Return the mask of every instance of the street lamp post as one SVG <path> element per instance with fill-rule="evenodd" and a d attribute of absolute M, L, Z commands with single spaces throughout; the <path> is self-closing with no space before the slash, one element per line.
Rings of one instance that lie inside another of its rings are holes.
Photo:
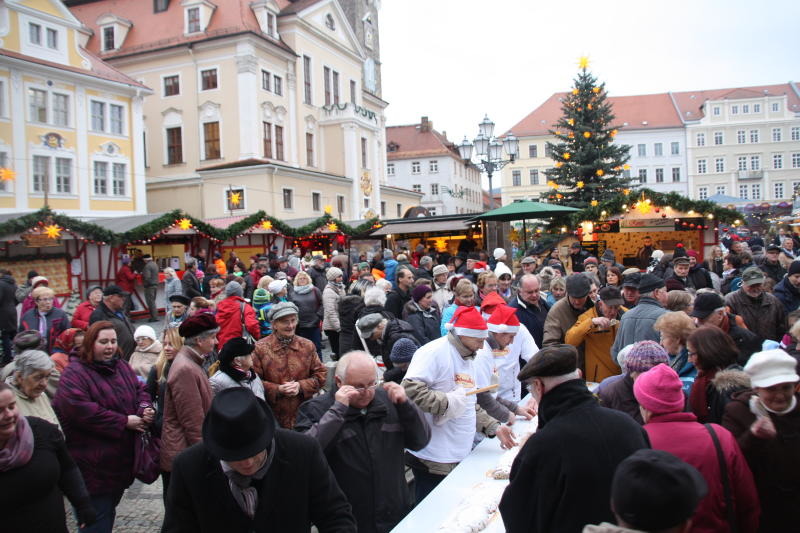
<path fill-rule="evenodd" d="M 494 208 L 494 198 L 492 186 L 493 174 L 509 163 L 513 163 L 519 154 L 519 141 L 511 132 L 501 140 L 493 136 L 495 124 L 486 116 L 479 125 L 479 132 L 472 143 L 465 137 L 463 142 L 458 146 L 459 154 L 467 167 L 471 162 L 482 172 L 487 174 L 489 182 L 490 210 Z M 472 162 L 473 149 L 477 156 L 477 162 Z M 503 159 L 503 150 L 508 154 L 508 159 Z"/>

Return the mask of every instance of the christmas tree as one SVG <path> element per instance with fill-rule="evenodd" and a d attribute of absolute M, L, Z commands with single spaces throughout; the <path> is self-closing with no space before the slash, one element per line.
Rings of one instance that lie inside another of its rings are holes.
<path fill-rule="evenodd" d="M 579 208 L 595 205 L 629 188 L 630 178 L 625 177 L 624 171 L 629 169 L 629 146 L 613 143 L 618 130 L 612 124 L 615 118 L 605 90 L 605 84 L 598 85 L 596 79 L 588 70 L 588 59 L 584 57 L 579 62 L 580 71 L 575 80 L 573 89 L 562 101 L 562 116 L 550 132 L 557 141 L 547 144 L 547 148 L 554 162 L 554 168 L 545 171 L 551 190 L 545 195 L 552 202 Z"/>

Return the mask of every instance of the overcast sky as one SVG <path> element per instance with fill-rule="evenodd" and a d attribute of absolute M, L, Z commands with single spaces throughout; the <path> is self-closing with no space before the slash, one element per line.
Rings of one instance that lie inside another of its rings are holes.
<path fill-rule="evenodd" d="M 590 68 L 606 86 L 612 96 L 742 86 L 800 81 L 800 0 L 769 0 L 762 2 L 738 0 L 622 0 L 618 1 L 462 0 L 383 0 L 379 17 L 380 26 L 383 96 L 390 104 L 386 112 L 389 125 L 417 123 L 422 115 L 428 115 L 437 130 L 445 130 L 452 141 L 460 142 L 466 134 L 472 140 L 485 113 L 497 123 L 496 134 L 508 130 L 554 92 L 568 90 L 577 71 L 577 58 L 586 54 L 591 60 Z"/>

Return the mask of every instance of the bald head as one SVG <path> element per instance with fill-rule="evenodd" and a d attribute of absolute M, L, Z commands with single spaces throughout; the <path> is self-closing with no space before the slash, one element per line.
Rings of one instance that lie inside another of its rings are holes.
<path fill-rule="evenodd" d="M 521 277 L 519 295 L 522 300 L 527 304 L 538 306 L 540 296 L 539 292 L 540 288 L 540 283 L 537 277 L 531 274 L 526 274 Z"/>
<path fill-rule="evenodd" d="M 339 385 L 357 383 L 365 380 L 375 380 L 378 374 L 378 367 L 373 357 L 364 351 L 351 351 L 340 358 L 336 368 L 336 377 Z"/>

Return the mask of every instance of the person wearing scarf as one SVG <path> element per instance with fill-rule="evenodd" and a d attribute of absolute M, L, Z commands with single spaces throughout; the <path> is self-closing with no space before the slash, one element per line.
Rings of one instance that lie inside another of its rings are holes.
<path fill-rule="evenodd" d="M 253 370 L 253 351 L 256 345 L 248 343 L 243 337 L 235 337 L 226 342 L 218 356 L 219 366 L 218 370 L 209 380 L 214 395 L 225 389 L 233 387 L 243 387 L 248 388 L 259 398 L 264 400 L 264 386 Z"/>
<path fill-rule="evenodd" d="M 81 329 L 72 327 L 67 329 L 60 334 L 54 345 L 51 357 L 55 364 L 57 372 L 62 373 L 69 362 L 69 357 L 75 347 L 81 345 L 84 337 L 85 332 Z"/>
<path fill-rule="evenodd" d="M 64 499 L 65 495 L 76 510 L 78 523 L 83 528 L 95 522 L 96 515 L 79 469 L 67 451 L 63 436 L 57 427 L 39 418 L 22 416 L 16 406 L 16 398 L 11 388 L 5 383 L 0 383 L 0 499 L 5 509 L 14 511 L 3 513 L 3 531 L 43 531 L 59 533 L 67 533 Z"/>
<path fill-rule="evenodd" d="M 407 317 L 406 321 L 414 327 L 414 335 L 421 345 L 426 344 L 431 341 L 441 337 L 440 329 L 441 317 L 439 310 L 432 306 L 433 298 L 433 293 L 430 285 L 425 284 L 421 284 L 412 290 L 412 300 L 407 306 L 410 312 Z"/>

